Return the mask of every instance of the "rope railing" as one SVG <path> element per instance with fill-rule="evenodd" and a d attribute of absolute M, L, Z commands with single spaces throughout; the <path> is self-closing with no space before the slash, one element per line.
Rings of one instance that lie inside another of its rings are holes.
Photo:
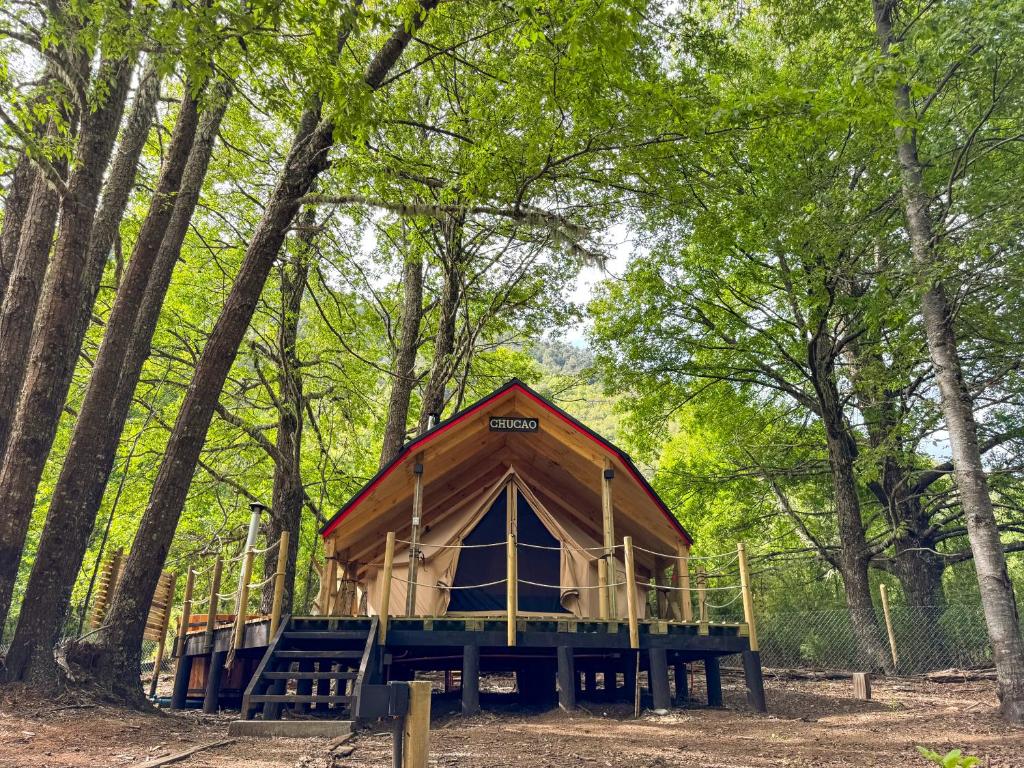
<path fill-rule="evenodd" d="M 639 602 L 649 603 L 653 592 L 656 617 L 665 618 L 673 612 L 684 622 L 696 623 L 700 634 L 709 634 L 711 610 L 726 610 L 742 599 L 744 620 L 752 652 L 757 650 L 750 586 L 750 575 L 743 544 L 738 545 L 736 553 L 691 558 L 700 562 L 715 561 L 716 569 L 710 573 L 702 563 L 695 566 L 695 586 L 691 584 L 690 558 L 684 550 L 679 555 L 668 555 L 634 545 L 629 535 L 621 543 L 606 547 L 576 547 L 564 542 L 554 546 L 517 541 L 516 535 L 509 535 L 505 541 L 482 544 L 433 544 L 397 539 L 392 531 L 386 537 L 384 557 L 382 565 L 382 584 L 379 608 L 379 644 L 386 644 L 390 610 L 391 582 L 406 584 L 408 594 L 414 595 L 417 589 L 445 592 L 480 589 L 506 585 L 507 644 L 514 647 L 517 639 L 518 585 L 576 593 L 599 591 L 600 619 L 612 619 L 617 613 L 610 598 L 619 587 L 626 587 L 626 617 L 629 623 L 631 648 L 639 648 Z M 505 546 L 507 555 L 506 574 L 504 578 L 476 584 L 422 583 L 411 571 L 408 579 L 394 574 L 395 545 L 399 543 L 410 546 L 410 550 L 478 549 Z M 521 578 L 518 574 L 518 553 L 521 548 L 556 551 L 568 548 L 583 552 L 598 551 L 603 556 L 590 559 L 598 564 L 598 583 L 566 586 Z M 665 581 L 668 568 L 656 562 L 648 580 L 637 581 L 635 551 L 642 551 L 672 564 L 673 584 Z M 715 593 L 723 593 L 724 602 L 712 603 L 707 598 Z M 414 600 L 408 599 L 406 616 L 415 616 Z M 612 551 L 622 549 L 623 559 L 619 562 Z M 697 604 L 696 619 L 693 612 L 694 592 Z M 739 583 L 721 583 L 738 577 Z M 669 596 L 673 596 L 670 612 Z"/>

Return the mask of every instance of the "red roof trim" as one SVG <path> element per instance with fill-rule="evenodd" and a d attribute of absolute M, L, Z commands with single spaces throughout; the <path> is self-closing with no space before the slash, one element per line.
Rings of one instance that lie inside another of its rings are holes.
<path fill-rule="evenodd" d="M 328 537 L 338 526 L 362 501 L 369 494 L 397 469 L 414 449 L 418 450 L 483 408 L 498 401 L 511 392 L 519 392 L 593 442 L 606 452 L 618 459 L 629 474 L 641 487 L 679 534 L 690 545 L 693 540 L 646 480 L 635 467 L 629 457 L 612 444 L 517 380 L 513 380 L 502 388 L 406 445 L 389 465 L 382 470 L 339 511 L 321 530 L 321 536 Z"/>

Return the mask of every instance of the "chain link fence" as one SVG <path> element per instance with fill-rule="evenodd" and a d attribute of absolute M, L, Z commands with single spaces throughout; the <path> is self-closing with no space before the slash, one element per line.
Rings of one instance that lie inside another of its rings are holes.
<path fill-rule="evenodd" d="M 876 646 L 884 651 L 882 664 L 858 646 L 848 612 L 844 606 L 835 609 L 759 615 L 758 629 L 762 662 L 765 667 L 822 671 L 864 671 L 892 665 L 892 654 L 886 626 L 880 613 Z M 896 659 L 895 670 L 896 674 L 919 674 L 943 669 L 989 667 L 993 664 L 982 610 L 979 605 L 952 604 L 943 606 L 892 606 L 891 613 Z"/>

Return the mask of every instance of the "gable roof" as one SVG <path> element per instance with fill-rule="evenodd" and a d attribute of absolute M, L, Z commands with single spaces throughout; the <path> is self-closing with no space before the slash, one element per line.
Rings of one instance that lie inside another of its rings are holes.
<path fill-rule="evenodd" d="M 323 537 L 330 536 L 343 522 L 351 518 L 370 497 L 412 457 L 441 441 L 443 437 L 485 410 L 506 401 L 521 397 L 553 417 L 573 435 L 597 449 L 597 453 L 621 467 L 632 482 L 661 514 L 679 539 L 689 545 L 693 540 L 637 468 L 628 454 L 549 401 L 518 379 L 512 379 L 495 391 L 436 425 L 403 446 L 397 455 L 386 465 L 323 526 L 320 532 Z"/>

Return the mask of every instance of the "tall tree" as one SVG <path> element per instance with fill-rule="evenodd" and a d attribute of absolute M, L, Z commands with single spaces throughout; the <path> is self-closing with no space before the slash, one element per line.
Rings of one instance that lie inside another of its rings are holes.
<path fill-rule="evenodd" d="M 911 97 L 912 82 L 901 79 L 894 87 L 895 154 L 899 165 L 903 206 L 907 232 L 921 290 L 921 312 L 949 438 L 960 502 L 963 506 L 980 589 L 981 599 L 995 660 L 1001 710 L 1008 721 L 1024 724 L 1024 645 L 1014 593 L 1007 566 L 984 467 L 971 394 L 967 388 L 955 333 L 953 313 L 939 267 L 942 261 L 931 211 L 932 197 L 927 188 L 916 123 L 918 119 Z M 896 14 L 905 7 L 901 0 L 873 0 L 874 21 L 883 58 L 896 60 Z M 953 61 L 947 70 L 953 75 L 962 63 Z"/>

